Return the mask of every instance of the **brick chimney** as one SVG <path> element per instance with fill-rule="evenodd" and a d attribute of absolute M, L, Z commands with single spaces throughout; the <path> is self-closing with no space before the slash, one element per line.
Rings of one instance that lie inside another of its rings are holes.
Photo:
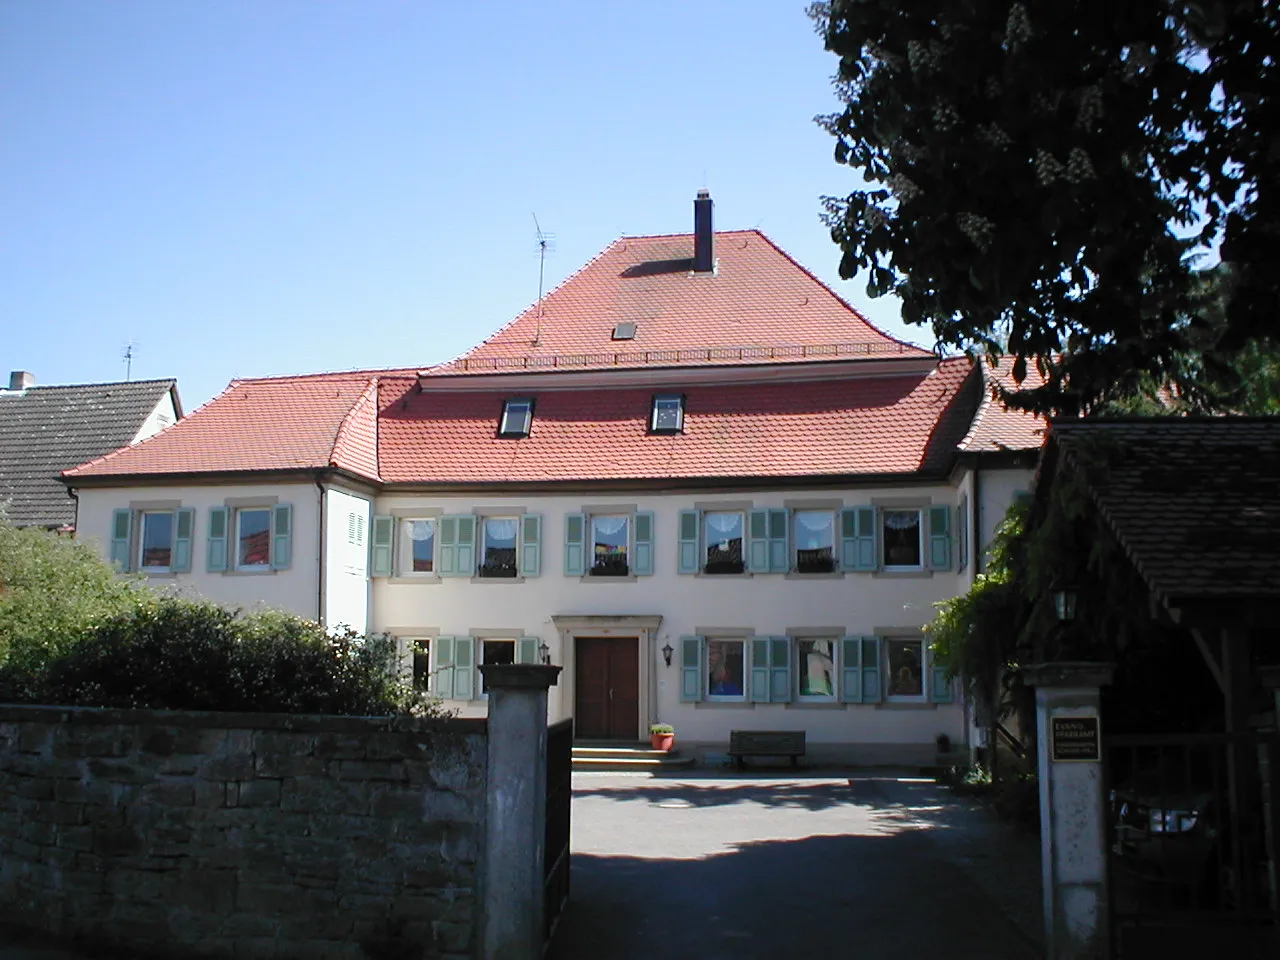
<path fill-rule="evenodd" d="M 9 390 L 19 391 L 35 385 L 35 375 L 26 371 L 12 371 L 10 375 L 9 386 Z"/>
<path fill-rule="evenodd" d="M 707 189 L 699 189 L 694 204 L 694 216 L 695 238 L 693 268 L 696 273 L 705 273 L 714 271 L 713 204 Z"/>

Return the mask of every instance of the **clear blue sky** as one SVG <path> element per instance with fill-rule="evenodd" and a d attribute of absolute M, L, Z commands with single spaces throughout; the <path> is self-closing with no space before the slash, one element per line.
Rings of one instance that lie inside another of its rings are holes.
<path fill-rule="evenodd" d="M 832 141 L 811 119 L 836 107 L 829 80 L 836 66 L 804 14 L 805 0 L 653 0 L 649 3 L 248 0 L 0 0 L 0 370 L 29 369 L 42 384 L 124 379 L 123 347 L 135 340 L 134 379 L 176 376 L 187 410 L 207 401 L 233 377 L 435 363 L 465 351 L 536 299 L 538 276 L 533 213 L 557 241 L 546 272 L 553 285 L 621 234 L 689 232 L 695 191 L 706 184 L 715 199 L 717 228 L 759 227 L 889 332 L 929 345 L 929 332 L 902 327 L 896 300 L 868 301 L 863 280 L 839 281 L 839 253 L 819 219 L 821 194 L 848 192 L 855 174 L 832 161 Z"/>

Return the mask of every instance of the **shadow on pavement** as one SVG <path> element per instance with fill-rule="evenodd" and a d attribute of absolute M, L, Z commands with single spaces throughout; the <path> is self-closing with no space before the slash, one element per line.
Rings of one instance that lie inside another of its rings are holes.
<path fill-rule="evenodd" d="M 921 830 L 910 830 L 881 836 L 814 836 L 801 839 L 742 843 L 729 852 L 696 859 L 662 859 L 574 854 L 573 894 L 548 955 L 549 960 L 642 960 L 857 957 L 864 960 L 912 957 L 964 960 L 1032 960 L 1036 954 L 1027 940 L 953 865 L 934 858 Z"/>

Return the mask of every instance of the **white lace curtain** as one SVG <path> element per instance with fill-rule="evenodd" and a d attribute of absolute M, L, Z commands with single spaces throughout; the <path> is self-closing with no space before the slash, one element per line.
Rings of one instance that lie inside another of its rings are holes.
<path fill-rule="evenodd" d="M 594 528 L 597 534 L 607 537 L 613 537 L 625 531 L 627 522 L 626 517 L 595 517 L 593 520 Z"/>
<path fill-rule="evenodd" d="M 514 546 L 518 532 L 517 520 L 513 518 L 487 518 L 485 522 L 485 535 L 486 543 L 498 547 Z"/>
<path fill-rule="evenodd" d="M 885 527 L 896 530 L 907 530 L 919 527 L 919 513 L 912 511 L 888 511 L 883 514 Z"/>
<path fill-rule="evenodd" d="M 706 519 L 706 524 L 710 539 L 717 538 L 732 538 L 741 536 L 742 517 L 737 514 L 707 514 Z"/>
<path fill-rule="evenodd" d="M 410 520 L 405 522 L 408 535 L 411 540 L 419 542 L 429 540 L 433 537 L 434 531 L 434 521 L 430 520 Z"/>
<path fill-rule="evenodd" d="M 833 546 L 833 533 L 834 519 L 830 513 L 817 513 L 797 512 L 795 516 L 795 536 L 797 550 L 810 550 Z"/>

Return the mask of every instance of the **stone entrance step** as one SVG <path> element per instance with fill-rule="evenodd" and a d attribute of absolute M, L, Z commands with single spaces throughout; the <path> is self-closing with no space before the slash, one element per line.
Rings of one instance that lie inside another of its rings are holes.
<path fill-rule="evenodd" d="M 694 758 L 680 756 L 678 748 L 671 751 L 654 750 L 647 744 L 637 743 L 607 744 L 591 741 L 575 743 L 572 749 L 573 770 L 621 771 L 662 770 L 692 766 Z"/>

